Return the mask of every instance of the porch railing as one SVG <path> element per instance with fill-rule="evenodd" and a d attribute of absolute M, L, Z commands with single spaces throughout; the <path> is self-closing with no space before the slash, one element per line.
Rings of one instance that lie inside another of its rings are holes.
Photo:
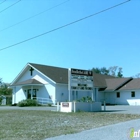
<path fill-rule="evenodd" d="M 33 99 L 37 100 L 38 103 L 42 105 L 51 104 L 55 105 L 57 102 L 57 101 L 49 98 L 35 97 Z"/>

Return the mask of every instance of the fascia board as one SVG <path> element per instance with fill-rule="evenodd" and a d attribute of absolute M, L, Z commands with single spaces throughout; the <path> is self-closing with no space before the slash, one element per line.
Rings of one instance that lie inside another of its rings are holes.
<path fill-rule="evenodd" d="M 43 86 L 43 84 L 22 84 L 20 85 L 11 85 L 11 87 L 12 87 L 23 86 L 21 87 L 26 86 Z"/>
<path fill-rule="evenodd" d="M 32 67 L 38 72 L 42 75 L 47 78 L 55 84 L 57 83 L 51 79 L 47 76 L 34 67 L 30 64 L 28 63 L 29 66 Z"/>
<path fill-rule="evenodd" d="M 17 81 L 20 76 L 25 70 L 28 66 L 28 62 L 23 69 L 21 71 L 11 83 L 10 86 L 14 85 L 12 84 L 15 83 Z"/>
<path fill-rule="evenodd" d="M 124 91 L 139 91 L 140 89 L 120 89 L 116 91 L 121 91 L 119 92 Z"/>

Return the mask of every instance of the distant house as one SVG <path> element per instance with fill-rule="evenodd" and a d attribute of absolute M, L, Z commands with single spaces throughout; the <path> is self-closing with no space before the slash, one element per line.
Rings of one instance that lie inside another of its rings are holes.
<path fill-rule="evenodd" d="M 6 96 L 2 95 L 0 95 L 0 105 L 6 105 Z"/>
<path fill-rule="evenodd" d="M 68 69 L 66 68 L 62 68 L 50 66 L 42 65 L 38 64 L 28 63 L 18 75 L 11 84 L 12 89 L 13 87 L 12 104 L 17 103 L 22 100 L 25 99 L 36 99 L 40 102 L 45 103 L 49 102 L 54 104 L 59 101 L 59 102 L 63 101 L 67 101 L 69 100 L 68 81 Z M 140 105 L 140 79 L 126 78 L 117 78 L 112 76 L 104 75 L 93 73 L 93 97 L 95 101 L 99 101 L 100 102 L 106 101 L 107 104 L 119 104 Z M 90 92 L 88 91 L 72 91 L 70 100 L 77 100 L 87 96 L 92 96 Z"/>

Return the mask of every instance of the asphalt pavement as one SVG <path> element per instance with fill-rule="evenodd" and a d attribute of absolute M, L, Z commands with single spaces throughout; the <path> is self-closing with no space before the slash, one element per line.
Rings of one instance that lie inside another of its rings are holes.
<path fill-rule="evenodd" d="M 116 124 L 105 126 L 89 130 L 83 131 L 79 133 L 64 135 L 59 136 L 45 139 L 48 140 L 139 140 L 140 138 L 140 123 L 140 119 L 136 119 L 138 120 L 126 121 L 128 122 L 123 122 Z M 137 136 L 139 137 L 134 137 L 136 136 L 135 134 L 132 138 L 132 132 L 139 133 Z"/>
<path fill-rule="evenodd" d="M 41 107 L 43 106 L 39 107 L 41 106 L 33 107 L 25 107 L 11 106 L 0 106 L 0 110 L 43 110 L 50 111 L 48 110 L 52 111 L 56 111 L 57 109 L 58 108 L 54 106 L 50 107 L 45 106 Z"/>

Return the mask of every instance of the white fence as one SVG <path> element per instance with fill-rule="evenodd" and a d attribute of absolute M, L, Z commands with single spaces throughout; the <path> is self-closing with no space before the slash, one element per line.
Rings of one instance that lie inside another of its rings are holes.
<path fill-rule="evenodd" d="M 35 97 L 37 98 L 32 98 L 36 100 L 37 100 L 38 103 L 42 105 L 51 104 L 55 105 L 56 104 L 56 100 L 53 100 L 49 98 Z"/>

